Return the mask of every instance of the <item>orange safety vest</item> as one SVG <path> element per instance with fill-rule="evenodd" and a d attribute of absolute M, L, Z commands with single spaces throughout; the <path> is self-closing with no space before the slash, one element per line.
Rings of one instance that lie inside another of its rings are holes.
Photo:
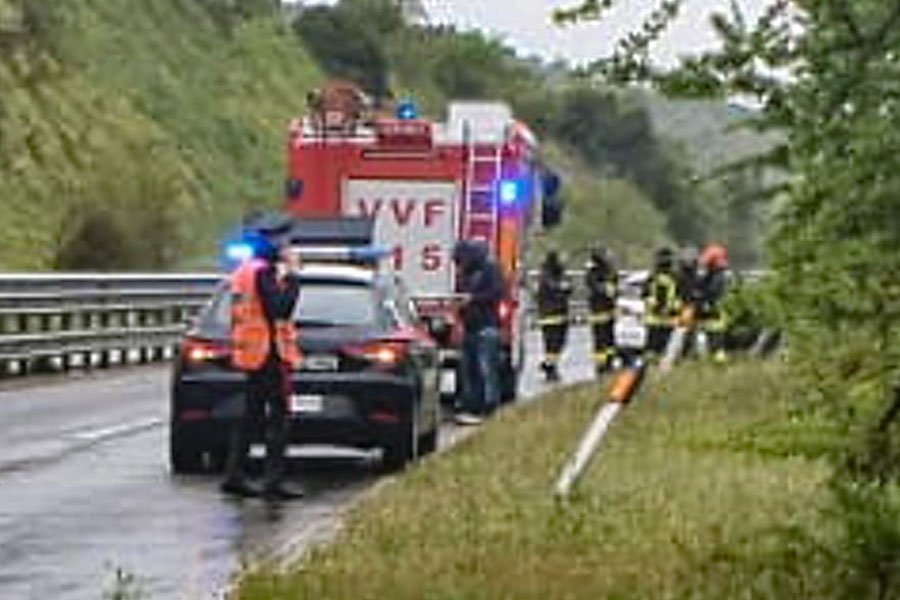
<path fill-rule="evenodd" d="M 232 297 L 232 314 L 231 339 L 233 347 L 232 364 L 237 368 L 244 371 L 252 371 L 262 368 L 268 356 L 271 346 L 272 329 L 266 319 L 256 283 L 258 272 L 267 266 L 263 260 L 252 259 L 244 262 L 230 277 L 230 286 Z M 301 360 L 296 329 L 291 321 L 278 320 L 275 324 L 274 331 L 276 349 L 282 362 L 294 368 L 298 368 Z"/>

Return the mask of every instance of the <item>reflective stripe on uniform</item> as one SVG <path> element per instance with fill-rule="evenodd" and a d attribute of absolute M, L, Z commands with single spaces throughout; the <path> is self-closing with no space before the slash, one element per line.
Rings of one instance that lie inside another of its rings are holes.
<path fill-rule="evenodd" d="M 604 324 L 608 323 L 613 320 L 615 314 L 611 311 L 607 311 L 605 312 L 600 312 L 594 313 L 590 315 L 588 320 L 590 324 Z"/>
<path fill-rule="evenodd" d="M 700 328 L 705 331 L 712 333 L 722 333 L 726 331 L 728 325 L 726 312 L 720 308 L 715 308 L 713 314 L 707 317 L 701 318 L 700 323 Z"/>
<path fill-rule="evenodd" d="M 598 351 L 594 353 L 593 357 L 595 362 L 603 364 L 607 363 L 611 357 L 612 353 L 610 350 L 606 350 L 602 351 Z"/>
<path fill-rule="evenodd" d="M 663 320 L 669 325 L 668 321 L 674 319 L 677 314 L 681 309 L 681 305 L 677 290 L 677 285 L 674 279 L 671 275 L 664 273 L 656 273 L 652 278 L 650 282 L 650 292 L 646 297 L 646 302 L 648 318 L 662 319 L 658 324 L 663 324 Z M 661 288 L 664 290 L 663 295 L 664 297 L 661 302 L 656 292 Z"/>
<path fill-rule="evenodd" d="M 652 326 L 669 326 L 673 327 L 678 325 L 679 320 L 678 316 L 660 316 L 652 314 L 648 314 L 645 318 L 645 324 Z"/>
<path fill-rule="evenodd" d="M 540 317 L 537 322 L 539 326 L 543 327 L 548 326 L 553 326 L 564 325 L 568 323 L 568 317 L 564 315 L 557 315 L 555 316 Z"/>

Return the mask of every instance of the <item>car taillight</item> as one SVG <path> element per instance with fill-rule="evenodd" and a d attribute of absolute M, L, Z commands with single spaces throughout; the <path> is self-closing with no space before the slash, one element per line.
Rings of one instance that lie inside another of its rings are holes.
<path fill-rule="evenodd" d="M 364 360 L 382 368 L 389 368 L 395 366 L 404 360 L 408 351 L 408 344 L 401 342 L 380 341 L 356 346 L 351 346 L 344 349 L 347 354 L 355 358 Z"/>
<path fill-rule="evenodd" d="M 507 321 L 511 316 L 513 312 L 514 306 L 513 301 L 501 301 L 498 308 L 498 314 L 501 321 Z"/>
<path fill-rule="evenodd" d="M 183 345 L 183 356 L 188 363 L 195 364 L 201 364 L 221 360 L 228 359 L 230 354 L 228 346 L 222 342 L 193 339 L 186 339 Z"/>

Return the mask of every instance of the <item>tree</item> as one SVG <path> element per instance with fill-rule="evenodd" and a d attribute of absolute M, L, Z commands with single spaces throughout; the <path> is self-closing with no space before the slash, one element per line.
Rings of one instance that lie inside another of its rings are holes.
<path fill-rule="evenodd" d="M 294 29 L 309 50 L 326 72 L 333 76 L 349 79 L 356 82 L 377 99 L 389 96 L 390 66 L 386 50 L 386 37 L 403 26 L 402 15 L 395 4 L 387 0 L 343 0 L 334 7 L 318 6 L 304 10 L 294 23 Z"/>
<path fill-rule="evenodd" d="M 900 217 L 900 0 L 777 0 L 756 23 L 750 25 L 734 4 L 730 15 L 719 14 L 712 18 L 723 48 L 685 60 L 674 72 L 658 68 L 649 58 L 650 47 L 678 11 L 682 1 L 663 1 L 641 30 L 623 39 L 615 55 L 597 63 L 597 70 L 614 81 L 646 80 L 674 93 L 726 95 L 747 93 L 758 99 L 764 109 L 756 127 L 780 127 L 788 133 L 785 145 L 758 159 L 757 164 L 777 164 L 791 169 L 782 207 L 776 214 L 771 250 L 791 339 L 792 361 L 804 378 L 813 405 L 827 412 L 845 434 L 842 452 L 835 454 L 837 499 L 845 513 L 848 555 L 861 563 L 847 572 L 865 573 L 855 582 L 871 597 L 896 597 L 899 587 L 897 564 L 898 521 L 877 516 L 898 514 L 897 487 L 900 475 Z M 602 16 L 615 0 L 591 0 L 556 15 L 562 22 Z"/>
<path fill-rule="evenodd" d="M 710 223 L 706 213 L 695 201 L 686 183 L 687 173 L 673 149 L 666 146 L 657 135 L 646 106 L 610 89 L 598 89 L 594 86 L 582 84 L 563 90 L 558 105 L 547 119 L 546 132 L 562 141 L 577 151 L 590 164 L 623 176 L 637 184 L 667 217 L 669 230 L 678 242 L 699 244 L 706 239 Z"/>

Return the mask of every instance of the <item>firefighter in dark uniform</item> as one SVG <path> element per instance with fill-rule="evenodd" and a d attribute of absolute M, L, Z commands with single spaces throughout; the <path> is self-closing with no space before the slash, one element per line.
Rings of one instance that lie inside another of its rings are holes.
<path fill-rule="evenodd" d="M 695 292 L 700 330 L 706 334 L 713 360 L 718 363 L 723 363 L 727 361 L 727 355 L 725 347 L 725 338 L 727 327 L 727 316 L 722 304 L 727 288 L 727 271 L 729 264 L 727 251 L 723 245 L 712 243 L 704 248 L 699 260 L 699 273 Z"/>
<path fill-rule="evenodd" d="M 597 245 L 592 251 L 585 277 L 590 313 L 589 319 L 593 336 L 594 363 L 598 374 L 610 369 L 615 353 L 615 342 L 614 331 L 618 276 L 609 252 L 605 247 Z"/>
<path fill-rule="evenodd" d="M 537 298 L 539 321 L 544 340 L 545 356 L 541 366 L 548 381 L 559 381 L 558 366 L 567 337 L 569 321 L 569 299 L 573 289 L 557 251 L 549 251 L 541 268 Z"/>
<path fill-rule="evenodd" d="M 662 248 L 655 253 L 654 266 L 646 283 L 644 291 L 644 298 L 646 305 L 646 322 L 648 329 L 648 353 L 651 358 L 662 354 L 666 347 L 668 340 L 677 320 L 681 305 L 678 295 L 678 288 L 674 272 L 674 252 L 669 248 Z"/>
<path fill-rule="evenodd" d="M 676 271 L 676 280 L 678 296 L 683 305 L 689 304 L 694 300 L 698 276 L 698 250 L 694 247 L 687 247 L 679 252 L 678 261 Z"/>
<path fill-rule="evenodd" d="M 678 297 L 682 307 L 682 315 L 694 315 L 693 311 L 685 314 L 685 309 L 689 307 L 696 308 L 695 300 L 697 293 L 699 263 L 698 262 L 699 255 L 696 247 L 689 246 L 679 252 L 675 275 Z M 693 322 L 684 322 L 683 324 L 687 329 L 682 353 L 685 357 L 694 351 L 694 339 L 695 335 Z"/>

